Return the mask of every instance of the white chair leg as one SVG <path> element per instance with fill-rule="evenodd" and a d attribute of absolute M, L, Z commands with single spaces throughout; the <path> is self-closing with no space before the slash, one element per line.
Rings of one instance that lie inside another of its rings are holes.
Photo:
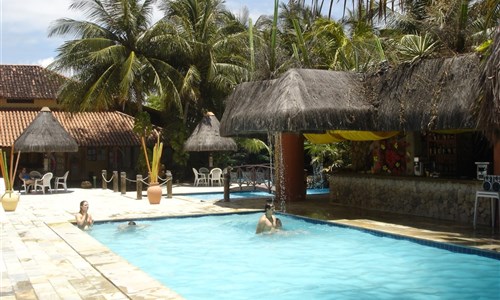
<path fill-rule="evenodd" d="M 476 196 L 474 207 L 474 213 L 473 226 L 474 230 L 476 228 L 477 212 L 477 207 L 478 197 Z"/>

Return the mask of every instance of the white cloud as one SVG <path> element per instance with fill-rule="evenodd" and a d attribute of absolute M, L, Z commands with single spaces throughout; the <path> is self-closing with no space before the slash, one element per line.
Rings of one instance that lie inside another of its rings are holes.
<path fill-rule="evenodd" d="M 39 65 L 43 67 L 46 67 L 54 61 L 54 58 L 53 57 L 49 57 L 49 58 L 42 59 L 37 61 L 37 62 L 34 64 Z"/>
<path fill-rule="evenodd" d="M 80 18 L 82 14 L 80 12 L 69 10 L 69 6 L 72 0 L 52 0 L 48 1 L 38 0 L 24 0 L 20 1 L 8 0 L 1 0 L 2 12 L 1 20 L 4 30 L 19 32 L 44 31 L 45 33 L 50 23 L 57 19 L 65 17 L 76 18 Z"/>

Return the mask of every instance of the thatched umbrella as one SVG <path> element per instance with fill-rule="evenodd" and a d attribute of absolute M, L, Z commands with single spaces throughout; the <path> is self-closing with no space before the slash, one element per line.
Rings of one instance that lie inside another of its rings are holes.
<path fill-rule="evenodd" d="M 237 143 L 231 138 L 225 137 L 221 137 L 219 132 L 220 126 L 219 120 L 216 117 L 212 112 L 207 112 L 196 127 L 191 135 L 184 144 L 184 150 L 198 152 L 205 151 L 209 152 L 216 151 L 237 151 Z M 209 162 L 209 166 L 212 167 L 212 161 L 210 158 Z"/>
<path fill-rule="evenodd" d="M 43 107 L 36 117 L 16 140 L 14 143 L 14 150 L 24 152 L 37 152 L 41 153 L 62 152 L 78 152 L 78 145 L 74 138 L 66 131 L 53 115 L 48 107 Z"/>
<path fill-rule="evenodd" d="M 291 69 L 278 79 L 272 80 L 242 83 L 236 87 L 234 91 L 228 98 L 227 105 L 221 121 L 221 136 L 231 136 L 245 134 L 275 132 L 316 132 L 331 129 L 370 130 L 373 123 L 373 106 L 365 100 L 362 77 L 356 73 L 306 69 Z"/>

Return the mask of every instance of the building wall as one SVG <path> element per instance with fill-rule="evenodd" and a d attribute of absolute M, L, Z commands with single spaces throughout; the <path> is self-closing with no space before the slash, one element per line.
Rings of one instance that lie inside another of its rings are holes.
<path fill-rule="evenodd" d="M 330 200 L 339 204 L 367 209 L 434 218 L 472 224 L 475 198 L 475 192 L 482 189 L 482 181 L 472 180 L 456 180 L 436 178 L 414 177 L 399 177 L 353 174 L 335 174 L 329 178 L 330 188 Z M 479 200 L 478 206 L 477 224 L 489 224 L 491 217 L 489 200 Z"/>

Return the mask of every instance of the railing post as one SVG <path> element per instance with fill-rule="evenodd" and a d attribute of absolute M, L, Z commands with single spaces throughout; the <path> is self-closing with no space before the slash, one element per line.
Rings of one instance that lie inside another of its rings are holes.
<path fill-rule="evenodd" d="M 228 166 L 227 171 L 223 176 L 224 180 L 224 202 L 230 202 L 230 185 L 231 177 L 230 179 L 231 168 L 229 167 Z"/>
<path fill-rule="evenodd" d="M 102 189 L 105 190 L 107 189 L 107 170 L 102 170 Z"/>
<path fill-rule="evenodd" d="M 137 200 L 142 200 L 142 176 L 141 174 L 137 174 L 136 177 L 136 182 Z"/>
<path fill-rule="evenodd" d="M 166 177 L 167 183 L 166 181 L 167 194 L 167 198 L 172 198 L 172 182 L 173 180 L 171 171 L 167 170 L 166 173 Z"/>
<path fill-rule="evenodd" d="M 120 175 L 121 183 L 120 181 L 121 189 L 121 194 L 126 194 L 126 172 L 121 172 Z"/>
<path fill-rule="evenodd" d="M 118 192 L 119 179 L 118 176 L 118 171 L 113 171 L 113 192 Z"/>

